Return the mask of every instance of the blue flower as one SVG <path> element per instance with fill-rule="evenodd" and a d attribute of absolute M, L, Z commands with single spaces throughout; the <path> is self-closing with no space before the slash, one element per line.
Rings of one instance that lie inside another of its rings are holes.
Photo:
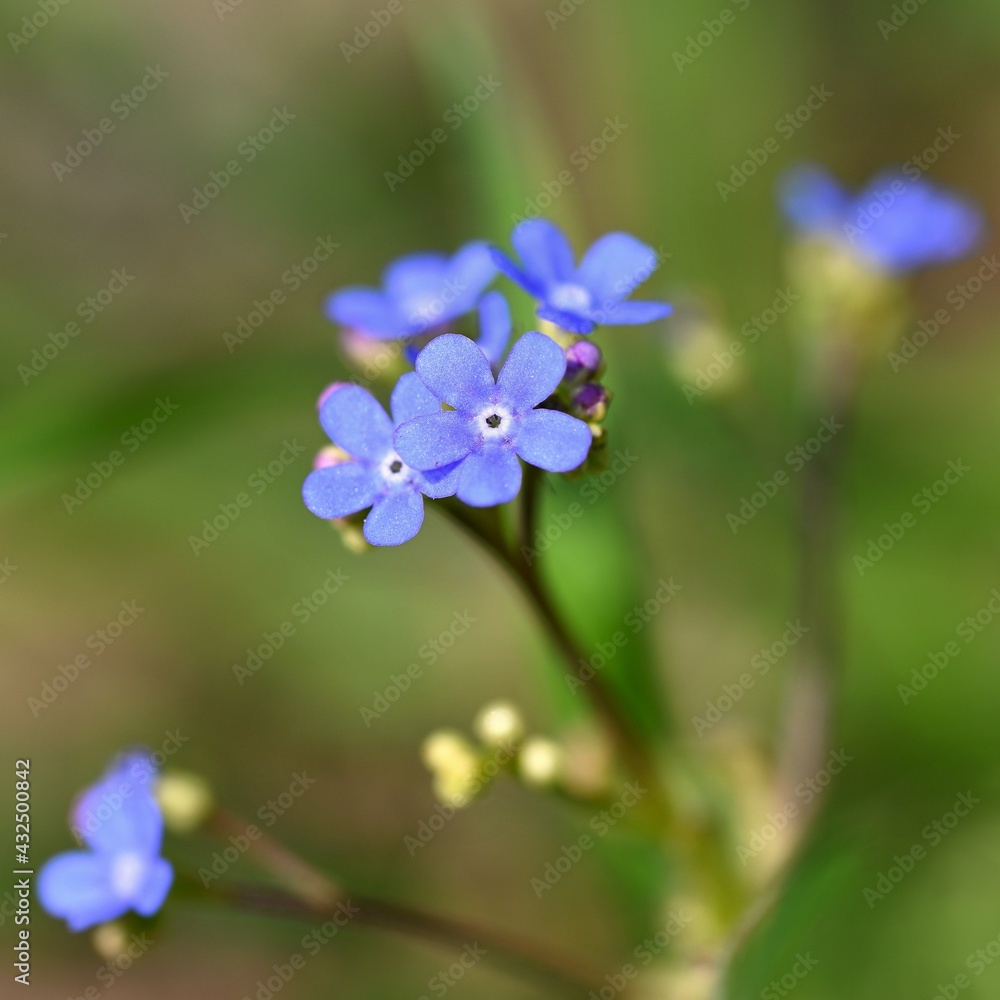
<path fill-rule="evenodd" d="M 353 287 L 335 293 L 327 299 L 326 312 L 330 319 L 374 339 L 391 340 L 416 336 L 440 326 L 474 309 L 483 291 L 494 279 L 497 271 L 486 243 L 473 242 L 463 246 L 452 258 L 436 253 L 417 253 L 400 258 L 387 268 L 383 276 L 384 289 Z"/>
<path fill-rule="evenodd" d="M 629 234 L 617 232 L 605 235 L 590 247 L 577 268 L 571 246 L 559 228 L 549 221 L 540 219 L 521 222 L 512 233 L 512 243 L 520 258 L 520 266 L 498 248 L 493 248 L 493 259 L 502 272 L 539 300 L 538 316 L 574 333 L 588 334 L 598 325 L 627 325 L 648 323 L 669 315 L 673 307 L 663 302 L 625 301 L 634 289 L 651 275 L 658 265 L 657 252 Z"/>
<path fill-rule="evenodd" d="M 923 178 L 911 178 L 898 171 L 887 171 L 875 177 L 866 189 L 852 196 L 824 168 L 814 165 L 803 165 L 786 174 L 779 186 L 779 201 L 788 220 L 801 232 L 843 243 L 879 268 L 894 272 L 907 272 L 926 266 L 950 263 L 967 255 L 980 240 L 984 229 L 983 216 L 973 204 Z"/>
<path fill-rule="evenodd" d="M 380 546 L 399 545 L 415 537 L 423 522 L 423 495 L 434 498 L 454 495 L 457 482 L 457 469 L 441 469 L 425 474 L 407 465 L 393 449 L 393 430 L 401 423 L 440 411 L 440 403 L 413 372 L 399 378 L 391 397 L 392 420 L 370 393 L 355 384 L 338 387 L 327 395 L 320 408 L 320 422 L 332 441 L 349 456 L 348 460 L 313 471 L 303 485 L 303 498 L 309 511 L 324 519 L 341 518 L 371 507 L 363 528 L 365 537 L 370 544 Z"/>
<path fill-rule="evenodd" d="M 66 920 L 71 931 L 77 931 L 120 917 L 131 909 L 143 916 L 151 916 L 162 907 L 173 880 L 173 868 L 160 855 L 163 827 L 162 814 L 149 786 L 149 778 L 155 771 L 148 753 L 133 753 L 120 758 L 97 783 L 85 791 L 75 803 L 72 815 L 73 830 L 90 850 L 69 851 L 51 858 L 39 872 L 38 890 L 41 903 L 48 912 Z"/>
<path fill-rule="evenodd" d="M 551 395 L 562 381 L 566 367 L 565 353 L 552 339 L 540 333 L 528 332 L 515 343 L 496 381 L 483 351 L 466 337 L 448 333 L 433 340 L 416 359 L 416 373 L 433 395 L 454 409 L 420 416 L 401 424 L 395 435 L 395 448 L 413 468 L 427 470 L 447 468 L 458 461 L 457 497 L 472 507 L 494 506 L 512 500 L 519 491 L 522 476 L 518 458 L 550 472 L 566 472 L 578 467 L 586 459 L 593 437 L 587 424 L 565 413 L 536 407 Z"/>

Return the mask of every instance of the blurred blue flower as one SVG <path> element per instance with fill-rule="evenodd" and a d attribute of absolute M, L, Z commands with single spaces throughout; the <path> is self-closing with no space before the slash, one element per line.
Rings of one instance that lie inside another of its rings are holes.
<path fill-rule="evenodd" d="M 391 340 L 418 336 L 473 310 L 484 290 L 497 275 L 488 246 L 482 242 L 472 242 L 464 246 L 451 257 L 436 253 L 418 253 L 399 258 L 384 271 L 382 290 L 364 287 L 347 288 L 331 295 L 326 302 L 327 316 L 334 321 L 377 340 Z"/>
<path fill-rule="evenodd" d="M 72 829 L 89 849 L 62 853 L 49 860 L 39 872 L 38 891 L 42 906 L 53 915 L 65 919 L 72 932 L 120 917 L 131 909 L 144 916 L 151 916 L 162 907 L 173 880 L 173 868 L 160 855 L 163 827 L 163 816 L 150 788 L 150 776 L 156 771 L 148 753 L 135 751 L 118 759 L 98 782 L 81 794 L 72 811 Z"/>
<path fill-rule="evenodd" d="M 422 473 L 407 465 L 393 449 L 393 428 L 415 418 L 440 412 L 439 401 L 413 372 L 401 376 L 391 396 L 392 419 L 368 391 L 356 385 L 338 386 L 324 396 L 320 409 L 320 422 L 330 439 L 350 457 L 345 461 L 314 470 L 303 485 L 303 499 L 309 511 L 324 519 L 342 518 L 371 507 L 362 527 L 367 541 L 376 546 L 400 545 L 414 537 L 424 521 L 423 496 L 437 498 L 454 495 L 457 484 L 457 469 L 448 468 Z"/>
<path fill-rule="evenodd" d="M 428 390 L 454 409 L 417 417 L 401 424 L 395 435 L 395 448 L 412 467 L 425 470 L 448 468 L 458 461 L 457 497 L 475 508 L 493 506 L 512 500 L 519 492 L 522 474 L 518 458 L 548 471 L 566 472 L 578 467 L 586 459 L 593 437 L 587 424 L 565 413 L 536 407 L 554 392 L 562 380 L 566 369 L 566 354 L 552 339 L 538 332 L 528 332 L 516 342 L 495 381 L 484 352 L 468 338 L 448 333 L 435 339 L 417 356 L 416 371 Z"/>
<path fill-rule="evenodd" d="M 983 216 L 974 204 L 921 177 L 912 177 L 895 170 L 880 173 L 859 194 L 851 195 L 822 166 L 803 165 L 787 173 L 779 184 L 779 201 L 786 217 L 801 232 L 843 243 L 879 268 L 894 272 L 906 272 L 927 266 L 945 264 L 961 258 L 973 250 L 982 237 L 984 226 Z"/>
<path fill-rule="evenodd" d="M 572 248 L 559 228 L 549 221 L 539 219 L 522 222 L 513 230 L 512 243 L 520 258 L 520 265 L 498 248 L 493 248 L 493 259 L 502 272 L 539 300 L 538 316 L 574 333 L 588 334 L 598 325 L 627 325 L 648 323 L 668 316 L 672 308 L 667 302 L 625 301 L 632 291 L 655 271 L 659 262 L 655 251 L 629 234 L 618 232 L 607 234 L 595 242 L 585 254 L 579 266 L 575 266 Z"/>

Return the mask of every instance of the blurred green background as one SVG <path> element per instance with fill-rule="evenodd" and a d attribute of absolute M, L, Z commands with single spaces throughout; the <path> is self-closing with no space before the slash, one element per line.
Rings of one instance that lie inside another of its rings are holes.
<path fill-rule="evenodd" d="M 145 4 L 67 2 L 23 43 L 6 38 L 0 95 L 3 125 L 1 470 L 4 759 L 32 758 L 36 860 L 69 846 L 66 804 L 121 746 L 186 737 L 170 764 L 205 774 L 231 808 L 250 817 L 304 770 L 318 783 L 274 825 L 273 834 L 370 890 L 532 936 L 613 973 L 660 918 L 660 874 L 649 850 L 617 834 L 540 901 L 529 881 L 585 828 L 589 816 L 507 782 L 453 821 L 412 858 L 402 842 L 435 807 L 417 748 L 431 728 L 463 727 L 487 699 L 513 698 L 539 733 L 566 729 L 549 649 L 501 572 L 433 512 L 417 540 L 400 550 L 352 556 L 298 498 L 312 453 L 323 443 L 313 404 L 323 385 L 347 374 L 321 302 L 337 286 L 374 282 L 385 263 L 402 253 L 486 238 L 506 244 L 512 219 L 567 169 L 573 178 L 548 211 L 582 247 L 607 230 L 622 228 L 671 254 L 642 297 L 703 295 L 724 309 L 736 331 L 787 286 L 772 187 L 782 168 L 816 158 L 856 185 L 885 164 L 909 161 L 949 127 L 959 136 L 929 175 L 971 193 L 994 219 L 1000 206 L 1000 9 L 993 0 L 928 1 L 883 38 L 893 4 L 842 0 L 730 3 L 731 23 L 685 66 L 676 61 L 724 3 L 587 0 L 572 3 L 406 0 L 364 49 L 345 50 L 381 3 L 180 0 Z M 741 962 L 731 996 L 756 998 L 808 951 L 820 964 L 793 987 L 797 998 L 932 996 L 1000 933 L 997 705 L 999 623 L 988 626 L 919 697 L 904 706 L 896 688 L 998 588 L 998 285 L 989 285 L 899 374 L 880 356 L 864 381 L 848 481 L 842 576 L 850 616 L 840 744 L 852 756 L 782 906 Z M 687 400 L 670 366 L 669 326 L 602 333 L 615 399 L 608 430 L 638 461 L 547 554 L 545 570 L 593 646 L 669 576 L 684 587 L 642 637 L 659 657 L 681 739 L 698 744 L 691 722 L 795 616 L 794 488 L 779 496 L 734 538 L 724 519 L 803 436 L 792 415 L 788 327 L 776 325 L 748 353 L 736 401 Z M 101 986 L 91 945 L 35 909 L 35 986 L 44 997 L 78 997 L 90 986 L 138 998 L 246 996 L 295 950 L 306 928 L 227 912 L 170 906 L 154 950 L 112 986 Z M 286 986 L 283 997 L 420 997 L 455 955 L 352 928 Z M 959 458 L 972 469 L 873 570 L 859 576 L 851 558 Z M 968 790 L 982 802 L 874 909 L 861 894 Z M 367 727 L 359 713 L 462 611 L 478 621 L 385 715 Z M 835 95 L 725 202 L 716 184 L 819 85 Z M 253 677 L 238 685 L 232 671 L 334 569 L 350 579 Z M 223 339 L 323 237 L 340 246 L 232 352 Z M 393 191 L 384 176 L 488 76 L 501 84 Z M 725 720 L 766 748 L 782 699 L 787 658 Z M 299 452 L 220 536 L 195 556 L 189 540 L 287 446 Z M 931 315 L 979 266 L 968 260 L 915 281 L 914 319 Z M 529 998 L 540 991 L 482 964 L 452 988 L 456 997 Z M 52 704 L 31 708 L 63 664 L 88 651 L 93 662 Z M 179 207 L 235 158 L 242 168 L 202 211 L 185 219 Z M 126 460 L 71 512 L 63 497 L 116 450 Z M 88 639 L 134 600 L 144 611 L 98 656 Z M 134 277 L 89 324 L 76 310 L 118 271 Z M 132 451 L 122 438 L 163 400 L 177 409 Z M 240 145 L 269 123 L 278 108 L 295 118 L 250 160 Z M 38 374 L 22 367 L 74 319 L 81 328 Z M 106 117 L 114 126 L 71 171 L 55 165 Z M 3 0 L 2 29 L 17 35 L 42 6 Z M 600 135 L 609 117 L 625 128 L 585 169 L 576 153 Z M 961 996 L 995 997 L 1000 967 L 987 967 Z M 580 484 L 558 483 L 546 504 L 554 513 L 578 498 Z M 207 842 L 188 852 L 197 865 L 216 849 Z M 145 86 L 124 117 L 120 94 Z"/>

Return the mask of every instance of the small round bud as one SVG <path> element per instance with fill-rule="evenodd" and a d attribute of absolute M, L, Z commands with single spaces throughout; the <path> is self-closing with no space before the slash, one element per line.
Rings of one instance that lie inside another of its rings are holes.
<path fill-rule="evenodd" d="M 473 730 L 485 745 L 499 747 L 509 743 L 518 742 L 524 735 L 524 720 L 515 706 L 505 701 L 499 701 L 488 704 L 480 711 L 473 723 Z"/>
<path fill-rule="evenodd" d="M 532 737 L 525 742 L 521 749 L 518 759 L 519 773 L 526 784 L 538 787 L 550 786 L 559 778 L 563 763 L 563 752 L 560 746 L 550 739 L 539 737 Z"/>
<path fill-rule="evenodd" d="M 186 834 L 198 828 L 210 815 L 214 807 L 213 795 L 209 784 L 200 776 L 186 772 L 171 771 L 160 775 L 154 787 L 154 794 L 162 812 L 165 824 L 171 830 L 179 834 Z"/>
<path fill-rule="evenodd" d="M 455 730 L 442 729 L 432 732 L 425 740 L 421 748 L 421 757 L 426 767 L 433 771 L 440 771 L 451 768 L 458 762 L 467 759 L 470 755 L 474 755 L 473 749 L 464 736 Z"/>
<path fill-rule="evenodd" d="M 589 422 L 600 422 L 604 420 L 612 400 L 611 393 L 603 386 L 597 383 L 586 383 L 573 393 L 571 406 L 573 415 Z"/>
<path fill-rule="evenodd" d="M 603 356 L 596 344 L 589 340 L 581 339 L 569 346 L 565 351 L 567 362 L 565 379 L 571 381 L 578 381 L 589 380 L 596 376 L 603 366 Z"/>
<path fill-rule="evenodd" d="M 126 954 L 130 943 L 129 935 L 124 923 L 117 920 L 97 925 L 91 935 L 92 945 L 99 956 L 109 962 L 114 962 Z"/>

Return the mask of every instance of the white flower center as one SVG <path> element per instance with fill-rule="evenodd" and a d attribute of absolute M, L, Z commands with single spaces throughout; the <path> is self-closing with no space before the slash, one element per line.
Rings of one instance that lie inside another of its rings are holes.
<path fill-rule="evenodd" d="M 480 412 L 475 419 L 476 431 L 486 440 L 504 440 L 509 438 L 512 430 L 512 414 L 508 408 L 497 405 L 491 405 Z"/>
<path fill-rule="evenodd" d="M 592 303 L 592 298 L 587 289 L 577 283 L 558 283 L 548 291 L 548 298 L 552 306 L 560 310 L 571 312 L 589 309 Z"/>
<path fill-rule="evenodd" d="M 410 471 L 404 462 L 394 451 L 390 451 L 381 462 L 379 469 L 382 477 L 387 484 L 394 487 L 402 484 L 408 480 Z"/>
<path fill-rule="evenodd" d="M 126 852 L 115 857 L 111 865 L 110 876 L 112 890 L 119 897 L 123 899 L 129 899 L 133 897 L 140 887 L 146 872 L 146 860 L 142 855 L 135 852 Z"/>

